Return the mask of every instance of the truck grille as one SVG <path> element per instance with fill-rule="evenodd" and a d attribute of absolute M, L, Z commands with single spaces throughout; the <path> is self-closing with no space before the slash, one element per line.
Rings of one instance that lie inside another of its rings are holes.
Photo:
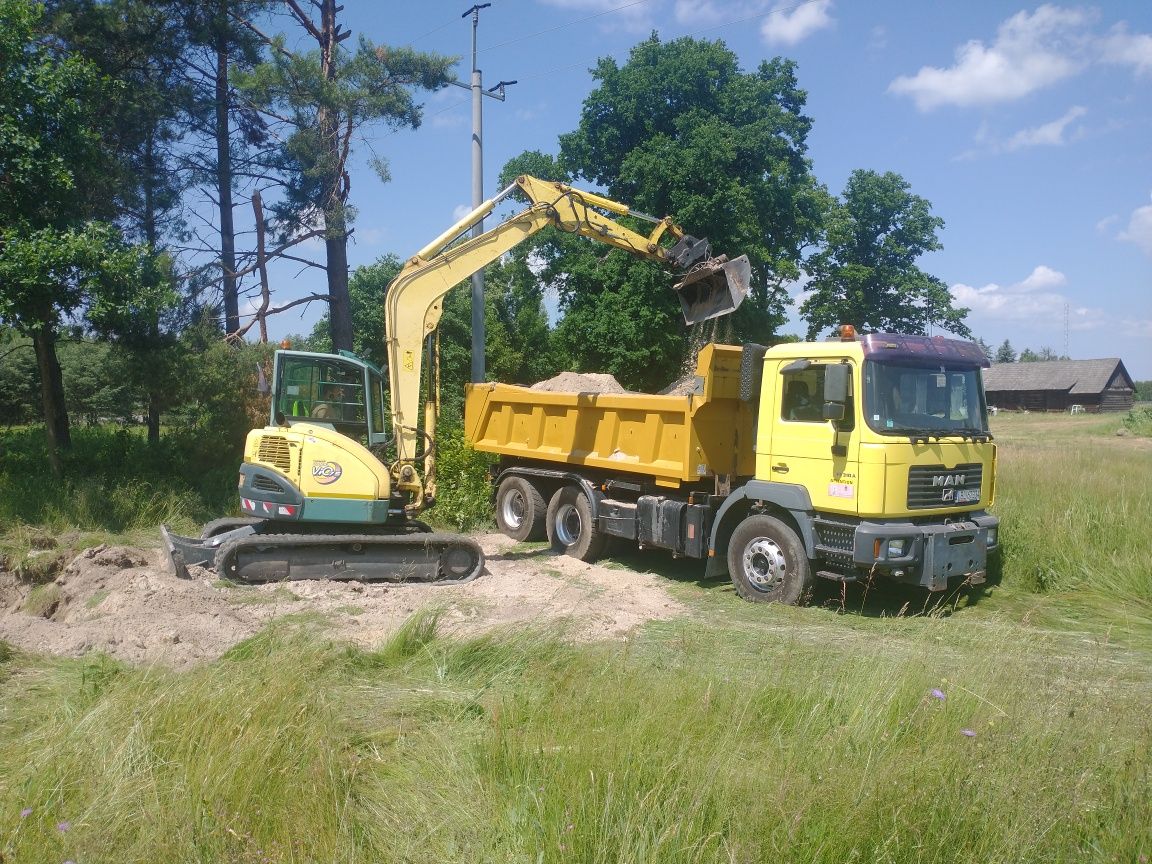
<path fill-rule="evenodd" d="M 940 466 L 912 466 L 909 470 L 907 508 L 920 509 L 950 507 L 971 507 L 978 504 L 982 479 L 982 465 L 978 463 L 959 465 L 951 469 Z"/>
<path fill-rule="evenodd" d="M 291 475 L 291 455 L 288 440 L 279 436 L 266 435 L 261 437 L 258 448 L 257 455 L 257 460 L 274 466 L 283 473 L 287 475 Z"/>

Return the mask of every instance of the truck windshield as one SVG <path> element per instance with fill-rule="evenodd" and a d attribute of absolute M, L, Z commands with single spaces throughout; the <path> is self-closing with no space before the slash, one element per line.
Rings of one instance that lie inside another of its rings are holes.
<path fill-rule="evenodd" d="M 870 428 L 882 434 L 924 436 L 975 435 L 988 436 L 986 407 L 978 369 L 926 363 L 902 364 L 869 360 L 864 364 L 864 416 Z"/>

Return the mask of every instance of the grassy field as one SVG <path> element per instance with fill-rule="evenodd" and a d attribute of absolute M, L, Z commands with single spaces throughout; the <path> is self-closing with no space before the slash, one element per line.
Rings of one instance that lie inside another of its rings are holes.
<path fill-rule="evenodd" d="M 127 667 L 100 657 L 70 660 L 22 654 L 0 644 L 0 861 L 466 862 L 1145 862 L 1152 857 L 1152 513 L 1152 439 L 1117 435 L 1118 417 L 1000 416 L 993 421 L 1001 456 L 997 510 L 1004 521 L 1001 584 L 928 603 L 922 593 L 900 590 L 825 592 L 807 609 L 744 604 L 724 582 L 699 582 L 689 568 L 655 555 L 620 558 L 619 566 L 646 567 L 664 575 L 692 615 L 649 627 L 624 644 L 573 645 L 558 631 L 521 630 L 461 641 L 439 635 L 435 612 L 419 615 L 387 643 L 370 652 L 330 641 L 321 618 L 284 619 L 215 662 L 187 672 Z"/>

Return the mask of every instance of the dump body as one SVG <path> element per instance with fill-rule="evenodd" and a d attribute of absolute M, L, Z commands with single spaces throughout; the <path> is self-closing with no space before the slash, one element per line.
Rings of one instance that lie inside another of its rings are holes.
<path fill-rule="evenodd" d="M 516 459 L 643 476 L 661 488 L 673 489 L 714 477 L 751 476 L 756 466 L 753 450 L 754 410 L 740 398 L 741 348 L 714 344 L 700 350 L 692 393 L 671 395 L 548 392 L 504 384 L 476 384 L 468 387 L 465 414 L 466 439 L 474 449 Z"/>

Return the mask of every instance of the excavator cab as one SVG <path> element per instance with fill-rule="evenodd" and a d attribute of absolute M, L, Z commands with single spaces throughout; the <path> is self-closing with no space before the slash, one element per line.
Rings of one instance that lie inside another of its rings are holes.
<path fill-rule="evenodd" d="M 272 425 L 291 426 L 301 423 L 328 425 L 347 437 L 361 441 L 369 446 L 382 443 L 389 437 L 386 431 L 389 427 L 382 372 L 373 365 L 350 354 L 323 354 L 283 350 L 276 352 L 273 382 Z"/>

